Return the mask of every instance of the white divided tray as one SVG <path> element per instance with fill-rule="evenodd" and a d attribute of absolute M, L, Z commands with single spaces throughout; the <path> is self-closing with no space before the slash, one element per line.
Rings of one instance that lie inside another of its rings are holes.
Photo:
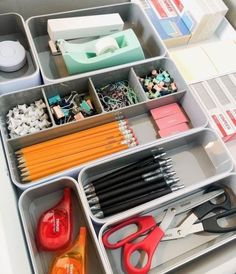
<path fill-rule="evenodd" d="M 65 82 L 48 85 L 4 95 L 0 97 L 0 109 L 1 129 L 3 140 L 10 169 L 12 180 L 18 187 L 25 189 L 53 177 L 54 175 L 33 182 L 25 183 L 22 182 L 17 167 L 16 157 L 14 152 L 24 147 L 44 141 L 72 133 L 117 120 L 118 118 L 127 119 L 137 138 L 140 145 L 144 145 L 158 141 L 162 141 L 157 134 L 157 128 L 151 115 L 150 110 L 161 106 L 176 102 L 180 105 L 189 118 L 191 127 L 191 131 L 207 126 L 208 122 L 206 117 L 194 96 L 188 89 L 180 74 L 171 60 L 167 58 L 161 58 L 153 61 L 112 71 L 95 75 L 89 78 L 85 77 Z M 51 123 L 51 127 L 36 133 L 26 135 L 21 137 L 11 138 L 9 136 L 6 121 L 6 116 L 7 112 L 18 104 L 29 104 L 39 99 L 43 99 L 47 106 L 47 110 Z M 49 98 L 58 94 L 62 97 L 69 94 L 73 90 L 77 90 L 80 92 L 85 92 L 90 94 L 98 114 L 84 119 L 80 121 L 59 125 L 56 124 L 50 110 L 48 103 Z M 113 111 L 105 112 L 98 97 L 96 89 L 106 84 L 114 82 L 127 79 L 139 98 L 139 103 Z M 152 100 L 148 99 L 141 85 L 137 79 L 137 76 L 148 74 L 152 69 L 161 67 L 168 70 L 170 74 L 175 80 L 178 90 L 177 92 Z M 55 176 L 66 175 L 62 172 Z M 137 148 L 130 148 L 131 152 Z"/>

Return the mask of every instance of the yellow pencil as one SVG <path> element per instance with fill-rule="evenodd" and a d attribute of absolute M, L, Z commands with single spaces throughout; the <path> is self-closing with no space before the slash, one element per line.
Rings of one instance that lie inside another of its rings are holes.
<path fill-rule="evenodd" d="M 34 151 L 39 150 L 45 148 L 50 148 L 54 145 L 57 145 L 62 144 L 68 142 L 72 140 L 78 140 L 78 138 L 87 137 L 87 136 L 91 136 L 98 133 L 103 133 L 110 129 L 114 129 L 115 128 L 119 129 L 120 126 L 125 125 L 126 125 L 126 121 L 122 120 L 123 121 L 117 121 L 109 123 L 99 126 L 85 130 L 75 133 L 56 138 L 48 141 L 43 142 L 27 147 L 21 149 L 15 152 L 15 153 L 19 155 L 20 154 Z"/>
<path fill-rule="evenodd" d="M 91 161 L 101 157 L 106 156 L 110 154 L 115 153 L 128 148 L 130 146 L 128 145 L 123 145 L 125 144 L 117 146 L 112 147 L 109 149 L 104 150 L 97 153 L 92 153 L 86 157 L 82 158 L 77 158 L 70 161 L 68 158 L 64 163 L 65 164 L 61 164 L 51 167 L 50 168 L 49 164 L 47 168 L 43 168 L 41 171 L 35 172 L 29 172 L 21 175 L 23 176 L 22 181 L 25 182 L 33 181 L 50 175 L 57 172 L 83 164 L 89 161 Z"/>
<path fill-rule="evenodd" d="M 42 170 L 57 166 L 61 166 L 68 163 L 68 162 L 75 161 L 88 157 L 92 154 L 97 154 L 111 149 L 120 146 L 124 148 L 128 146 L 127 145 L 125 142 L 119 142 L 121 141 L 118 142 L 89 150 L 77 153 L 72 155 L 61 157 L 61 158 L 48 161 L 39 163 L 40 164 L 33 165 L 28 168 L 28 170 L 30 173 L 35 172 L 42 171 Z"/>
<path fill-rule="evenodd" d="M 53 150 L 53 153 L 49 153 L 44 151 L 35 152 L 34 154 L 27 154 L 23 156 L 22 157 L 18 162 L 20 163 L 19 168 L 26 167 L 28 168 L 37 164 L 46 163 L 44 162 L 56 159 L 59 159 L 63 157 L 79 153 L 80 152 L 86 151 L 99 147 L 115 143 L 124 140 L 131 140 L 132 135 L 128 135 L 127 137 L 123 135 L 117 136 L 106 136 L 106 138 L 102 138 L 101 140 L 94 139 L 87 140 L 87 144 L 81 145 L 79 141 L 78 144 L 69 146 L 63 146 L 60 148 L 55 149 L 57 150 Z"/>
<path fill-rule="evenodd" d="M 59 148 L 74 145 L 78 143 L 80 143 L 80 144 L 87 141 L 89 142 L 91 139 L 92 138 L 100 139 L 105 138 L 107 138 L 107 136 L 115 136 L 119 135 L 128 134 L 132 132 L 127 126 L 123 126 L 125 127 L 121 129 L 117 128 L 113 128 L 109 129 L 104 132 L 104 131 L 88 136 L 77 138 L 61 143 L 51 144 L 50 148 L 54 150 L 53 151 L 57 150 Z M 22 152 L 19 149 L 16 153 L 17 158 L 19 159 L 24 155 L 28 155 L 35 154 L 35 151 L 38 153 L 44 152 L 43 151 L 48 153 L 48 151 L 49 147 L 44 147 L 44 142 L 42 142 L 37 144 L 37 145 L 42 144 L 42 148 L 38 147 L 38 149 L 36 150 L 30 151 L 32 150 L 28 151 L 28 147 L 23 148 L 22 150 L 27 150 Z"/>

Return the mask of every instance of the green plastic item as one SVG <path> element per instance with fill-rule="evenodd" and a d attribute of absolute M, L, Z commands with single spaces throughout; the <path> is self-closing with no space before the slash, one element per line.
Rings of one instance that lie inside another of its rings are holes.
<path fill-rule="evenodd" d="M 137 37 L 132 29 L 126 29 L 128 30 L 121 31 L 108 36 L 81 44 L 76 44 L 68 42 L 63 39 L 59 39 L 57 42 L 57 46 L 58 46 L 61 52 L 69 74 L 83 73 L 95 70 L 109 67 L 128 63 L 145 59 L 144 53 Z M 104 51 L 104 53 L 97 55 L 96 48 L 100 40 L 108 37 L 114 38 L 117 46 L 116 50 L 113 48 Z"/>

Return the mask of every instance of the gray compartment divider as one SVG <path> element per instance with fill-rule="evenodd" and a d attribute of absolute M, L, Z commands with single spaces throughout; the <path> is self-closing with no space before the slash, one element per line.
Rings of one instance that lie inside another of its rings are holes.
<path fill-rule="evenodd" d="M 135 73 L 133 68 L 132 67 L 129 73 L 129 78 L 130 86 L 133 88 L 139 99 L 139 102 L 143 102 L 147 101 L 147 98 L 142 87 L 141 86 Z"/>
<path fill-rule="evenodd" d="M 42 87 L 38 87 L 33 89 L 29 89 L 25 90 L 22 92 L 23 91 L 14 92 L 16 93 L 5 94 L 0 97 L 0 117 L 1 121 L 3 138 L 8 140 L 9 136 L 6 122 L 6 115 L 8 111 L 18 105 L 25 104 L 29 105 L 35 101 L 42 99 L 45 101 L 44 95 Z M 52 120 L 51 119 L 51 115 L 50 117 L 50 122 L 54 121 Z M 17 139 L 22 137 L 18 137 L 15 139 Z M 47 111 L 49 110 L 47 107 Z M 33 134 L 28 134 L 31 135 Z"/>
<path fill-rule="evenodd" d="M 53 127 L 57 125 L 56 124 L 54 118 L 50 109 L 50 108 L 46 94 L 44 89 L 42 86 L 42 91 L 44 99 L 44 101 L 46 105 L 48 110 L 49 116 L 52 122 L 52 125 Z"/>
<path fill-rule="evenodd" d="M 105 112 L 105 111 L 99 99 L 98 95 L 96 91 L 96 89 L 91 78 L 89 78 L 89 87 L 90 93 L 93 99 L 93 101 L 95 105 L 96 108 L 100 110 L 100 112 Z"/>

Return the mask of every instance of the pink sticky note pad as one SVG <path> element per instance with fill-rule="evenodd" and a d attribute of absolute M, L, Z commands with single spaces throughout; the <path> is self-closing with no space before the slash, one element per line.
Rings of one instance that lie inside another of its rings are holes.
<path fill-rule="evenodd" d="M 158 132 L 160 136 L 161 137 L 165 137 L 173 135 L 180 133 L 189 129 L 189 125 L 186 123 L 182 123 L 171 127 L 169 127 L 165 129 L 163 129 Z"/>
<path fill-rule="evenodd" d="M 186 116 L 181 112 L 179 112 L 172 115 L 167 116 L 163 118 L 155 120 L 155 121 L 157 125 L 160 130 L 163 129 L 174 126 L 175 125 L 188 122 L 188 120 Z"/>
<path fill-rule="evenodd" d="M 171 104 L 170 104 L 153 109 L 150 111 L 152 116 L 155 120 L 160 119 L 167 116 L 180 112 L 182 112 L 181 108 L 180 107 L 177 103 L 173 103 Z"/>

